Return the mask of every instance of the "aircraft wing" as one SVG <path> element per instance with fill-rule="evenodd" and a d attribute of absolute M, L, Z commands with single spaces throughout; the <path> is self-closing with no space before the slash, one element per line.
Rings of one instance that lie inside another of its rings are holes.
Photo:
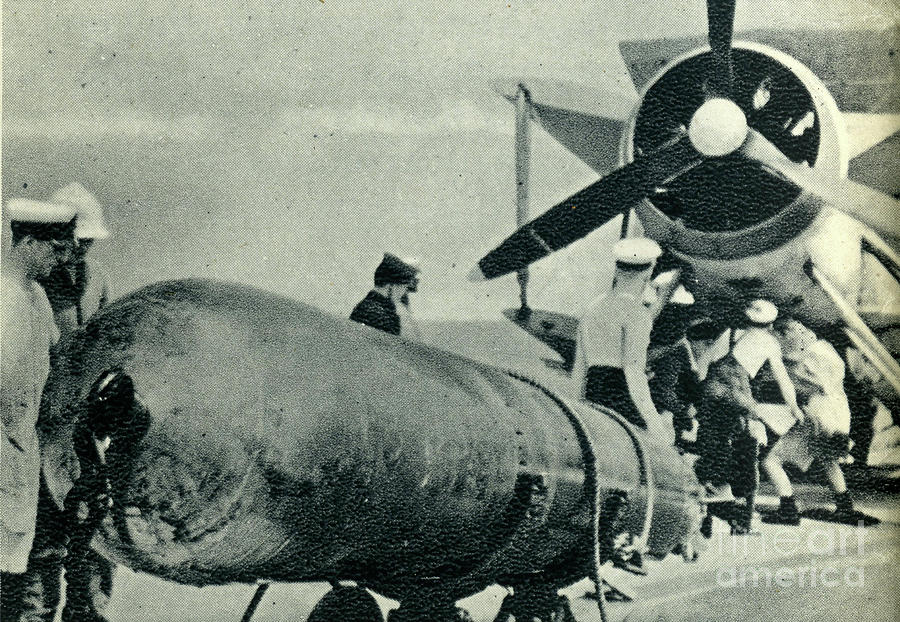
<path fill-rule="evenodd" d="M 532 336 L 554 350 L 562 359 L 561 363 L 543 358 L 544 365 L 567 372 L 571 372 L 576 352 L 578 318 L 571 315 L 545 310 L 528 308 L 524 311 L 520 309 L 508 309 L 503 312 L 507 319 Z M 651 346 L 648 352 L 648 361 L 654 360 L 669 350 L 672 343 L 681 335 L 678 330 L 665 330 L 674 326 L 683 326 L 686 322 L 686 314 L 675 309 L 677 305 L 668 307 L 670 316 L 663 322 L 658 322 L 657 327 L 662 330 L 655 329 L 651 339 Z"/>
<path fill-rule="evenodd" d="M 520 83 L 527 91 L 532 105 L 533 117 L 546 131 L 576 156 L 600 174 L 605 174 L 619 166 L 618 145 L 624 130 L 625 123 L 637 102 L 637 94 L 632 90 L 600 90 L 595 87 L 532 79 L 515 82 L 504 82 L 495 84 L 495 89 L 505 98 L 515 105 L 518 90 Z"/>
<path fill-rule="evenodd" d="M 900 196 L 900 160 L 896 156 L 900 151 L 900 133 L 897 133 L 867 150 L 850 161 L 849 166 L 848 177 L 854 180 L 893 196 Z"/>
<path fill-rule="evenodd" d="M 735 40 L 748 40 L 771 46 L 799 60 L 820 78 L 834 97 L 841 111 L 865 113 L 900 113 L 900 98 L 897 93 L 896 86 L 900 72 L 900 56 L 897 51 L 900 40 L 900 26 L 879 30 L 752 30 L 735 34 Z M 704 37 L 631 40 L 621 42 L 619 48 L 636 88 L 641 91 L 658 71 L 679 55 L 707 44 Z"/>

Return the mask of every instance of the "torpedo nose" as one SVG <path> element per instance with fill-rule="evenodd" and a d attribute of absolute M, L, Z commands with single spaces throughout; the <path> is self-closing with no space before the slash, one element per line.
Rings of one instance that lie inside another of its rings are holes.
<path fill-rule="evenodd" d="M 688 134 L 692 144 L 703 155 L 711 157 L 728 155 L 740 147 L 745 141 L 748 131 L 746 116 L 739 106 L 729 99 L 721 98 L 713 98 L 708 100 L 696 110 L 691 119 L 688 129 Z"/>

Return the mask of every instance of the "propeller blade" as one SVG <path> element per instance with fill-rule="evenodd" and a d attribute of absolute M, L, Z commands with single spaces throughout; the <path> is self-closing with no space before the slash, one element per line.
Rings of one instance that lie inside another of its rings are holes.
<path fill-rule="evenodd" d="M 825 175 L 813 168 L 792 162 L 785 156 L 767 139 L 760 133 L 751 129 L 741 151 L 744 155 L 758 162 L 793 183 L 804 191 L 818 197 L 833 207 L 859 220 L 879 233 L 893 237 L 900 237 L 900 202 L 881 192 L 852 180 Z"/>
<path fill-rule="evenodd" d="M 716 94 L 731 97 L 733 86 L 732 42 L 736 0 L 707 0 L 708 30 L 708 38 L 716 66 L 714 75 L 710 77 L 709 85 L 711 90 Z"/>
<path fill-rule="evenodd" d="M 557 205 L 519 229 L 496 248 L 481 259 L 470 275 L 470 280 L 492 279 L 520 269 L 584 237 L 613 217 L 628 210 L 649 194 L 655 188 L 699 163 L 702 158 L 683 133 L 657 150 L 638 159 L 616 170 Z"/>

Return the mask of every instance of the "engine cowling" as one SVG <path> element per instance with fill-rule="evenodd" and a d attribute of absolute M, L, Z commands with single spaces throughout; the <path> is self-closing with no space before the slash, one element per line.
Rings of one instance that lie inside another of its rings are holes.
<path fill-rule="evenodd" d="M 851 219 L 837 214 L 817 199 L 802 192 L 790 182 L 776 177 L 737 152 L 707 160 L 666 184 L 666 189 L 642 201 L 635 209 L 647 234 L 664 243 L 680 260 L 689 263 L 708 291 L 729 298 L 736 286 L 751 287 L 757 294 L 766 295 L 815 324 L 827 324 L 835 317 L 832 303 L 804 272 L 804 264 L 811 259 L 818 265 L 839 262 L 837 287 L 847 296 L 855 299 L 860 285 L 859 225 Z M 735 42 L 733 52 L 735 87 L 732 99 L 746 115 L 749 125 L 759 131 L 792 161 L 807 164 L 835 176 L 847 177 L 849 154 L 845 123 L 834 99 L 820 79 L 800 61 L 773 48 L 753 42 Z M 623 135 L 620 157 L 626 164 L 672 137 L 672 131 L 686 130 L 694 113 L 712 94 L 704 81 L 711 71 L 712 53 L 702 47 L 676 58 L 649 81 Z"/>

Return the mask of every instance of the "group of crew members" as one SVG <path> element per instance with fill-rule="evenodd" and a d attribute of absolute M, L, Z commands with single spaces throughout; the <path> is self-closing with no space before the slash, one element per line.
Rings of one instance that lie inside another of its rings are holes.
<path fill-rule="evenodd" d="M 611 289 L 590 304 L 579 323 L 573 375 L 574 388 L 586 400 L 611 409 L 635 425 L 668 437 L 684 450 L 696 455 L 695 470 L 706 491 L 706 500 L 713 512 L 729 521 L 733 534 L 752 534 L 760 463 L 780 496 L 779 510 L 764 517 L 765 522 L 799 525 L 800 516 L 784 463 L 790 463 L 806 472 L 815 458 L 822 462 L 838 508 L 832 520 L 852 524 L 875 524 L 877 520 L 854 510 L 839 463 L 849 452 L 850 412 L 844 388 L 844 362 L 832 345 L 794 318 L 780 318 L 776 305 L 765 299 L 748 299 L 739 317 L 721 318 L 696 317 L 689 323 L 683 337 L 648 363 L 648 350 L 654 323 L 678 286 L 679 271 L 664 273 L 651 282 L 651 276 L 662 250 L 654 241 L 644 238 L 625 238 L 614 245 L 615 271 Z"/>
<path fill-rule="evenodd" d="M 585 400 L 612 409 L 628 421 L 697 454 L 696 473 L 706 487 L 708 503 L 727 506 L 733 533 L 750 533 L 759 474 L 760 446 L 770 446 L 761 464 L 781 496 L 780 508 L 769 520 L 796 525 L 801 520 L 784 463 L 789 462 L 806 471 L 815 458 L 822 461 L 837 504 L 836 519 L 855 524 L 862 516 L 854 510 L 839 463 L 848 450 L 850 412 L 843 388 L 844 362 L 831 345 L 795 319 L 784 319 L 775 326 L 778 310 L 769 300 L 753 300 L 745 307 L 742 321 L 726 327 L 708 318 L 694 318 L 682 339 L 647 364 L 653 325 L 680 283 L 676 270 L 650 282 L 661 248 L 647 238 L 625 238 L 614 245 L 615 271 L 611 289 L 590 303 L 578 327 L 576 356 L 572 374 L 576 392 Z M 88 550 L 68 551 L 71 531 L 84 516 L 56 503 L 41 476 L 41 453 L 36 432 L 41 395 L 49 372 L 53 346 L 62 336 L 84 324 L 109 299 L 106 277 L 87 255 L 94 242 L 110 236 L 99 201 L 80 184 L 70 183 L 46 200 L 9 199 L 3 212 L 2 267 L 2 383 L 0 387 L 3 467 L 0 471 L 0 560 L 2 564 L 2 620 L 53 620 L 60 601 L 60 576 L 66 566 L 68 585 L 63 621 L 103 620 L 100 610 L 111 589 L 111 565 Z M 374 273 L 374 288 L 353 308 L 350 319 L 396 336 L 417 340 L 422 336 L 410 309 L 410 296 L 419 289 L 419 261 L 386 253 Z M 753 386 L 765 367 L 774 380 L 779 398 L 768 404 Z M 745 498 L 740 512 L 732 505 L 736 496 Z"/>
<path fill-rule="evenodd" d="M 732 534 L 752 534 L 761 464 L 780 496 L 779 510 L 764 517 L 765 522 L 799 525 L 800 516 L 784 463 L 790 463 L 806 472 L 815 458 L 821 461 L 836 502 L 835 522 L 874 524 L 878 521 L 855 510 L 839 465 L 850 449 L 850 410 L 844 388 L 844 362 L 832 345 L 794 318 L 780 318 L 776 305 L 765 299 L 749 299 L 736 317 L 694 317 L 688 324 L 683 337 L 648 362 L 648 353 L 655 322 L 680 288 L 679 270 L 664 272 L 651 281 L 662 248 L 652 239 L 635 237 L 620 239 L 613 248 L 615 270 L 611 288 L 591 302 L 579 322 L 572 375 L 573 391 L 586 401 L 609 408 L 634 425 L 671 440 L 685 452 L 696 456 L 695 469 L 712 512 L 729 521 Z M 419 333 L 404 328 L 412 323 L 407 298 L 418 286 L 418 263 L 387 253 L 375 272 L 375 288 L 352 310 L 351 319 L 395 335 L 417 338 Z"/>
<path fill-rule="evenodd" d="M 53 348 L 59 339 L 86 322 L 108 299 L 107 277 L 87 254 L 95 240 L 109 237 L 101 206 L 92 193 L 76 182 L 57 190 L 48 200 L 10 199 L 3 210 L 0 250 L 0 292 L 2 335 L 0 404 L 2 438 L 0 488 L 0 619 L 12 622 L 54 619 L 59 602 L 63 565 L 67 570 L 67 601 L 63 613 L 63 621 L 103 620 L 98 610 L 104 597 L 110 595 L 112 566 L 87 548 L 72 550 L 69 537 L 78 531 L 79 520 L 70 509 L 56 503 L 41 475 L 44 466 L 36 429 L 42 392 L 50 370 Z M 92 589 L 89 583 L 97 580 L 100 589 Z"/>

